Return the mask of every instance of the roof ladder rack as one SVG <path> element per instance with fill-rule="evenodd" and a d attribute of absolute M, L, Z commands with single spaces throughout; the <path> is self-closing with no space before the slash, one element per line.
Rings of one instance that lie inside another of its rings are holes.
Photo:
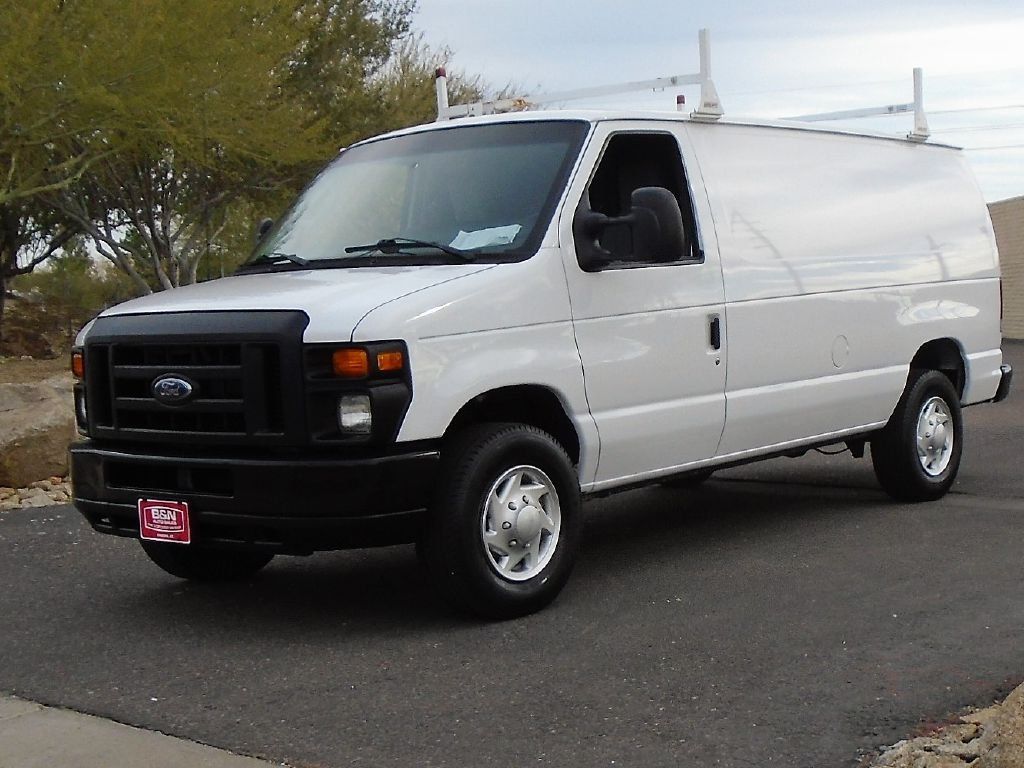
<path fill-rule="evenodd" d="M 687 85 L 701 85 L 701 101 L 699 107 L 691 113 L 691 117 L 700 120 L 717 120 L 724 113 L 710 74 L 710 37 L 708 29 L 701 29 L 699 33 L 700 71 L 694 74 L 680 75 L 626 83 L 544 94 L 528 95 L 457 105 L 449 105 L 446 70 L 442 67 L 436 70 L 437 120 L 441 121 L 455 118 L 529 109 L 538 105 L 645 90 L 656 90 Z"/>
<path fill-rule="evenodd" d="M 911 141 L 924 142 L 929 138 L 930 133 L 923 105 L 923 77 L 921 68 L 913 68 L 913 81 L 914 101 L 910 103 L 892 104 L 883 106 L 797 116 L 784 119 L 808 122 L 816 122 L 851 119 L 914 112 L 914 129 L 906 136 Z"/>

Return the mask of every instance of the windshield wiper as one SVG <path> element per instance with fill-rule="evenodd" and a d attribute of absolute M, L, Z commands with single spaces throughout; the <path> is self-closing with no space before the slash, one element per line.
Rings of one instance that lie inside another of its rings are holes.
<path fill-rule="evenodd" d="M 292 253 L 273 251 L 261 255 L 256 261 L 250 262 L 243 266 L 249 266 L 266 262 L 276 262 L 285 259 L 297 265 L 305 267 L 309 265 L 309 260 Z"/>
<path fill-rule="evenodd" d="M 410 238 L 399 237 L 382 239 L 372 244 L 345 247 L 344 252 L 350 254 L 359 252 L 378 251 L 387 254 L 400 254 L 403 248 L 435 248 L 446 254 L 464 261 L 473 261 L 473 255 L 467 251 L 460 250 L 441 243 Z"/>

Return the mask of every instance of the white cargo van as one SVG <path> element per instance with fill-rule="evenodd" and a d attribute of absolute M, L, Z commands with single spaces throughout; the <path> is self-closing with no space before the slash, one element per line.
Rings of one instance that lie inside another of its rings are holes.
<path fill-rule="evenodd" d="M 434 582 L 454 605 L 485 616 L 508 617 L 535 611 L 553 599 L 568 579 L 580 537 L 582 497 L 650 483 L 695 481 L 722 467 L 844 442 L 860 457 L 867 443 L 881 487 L 901 502 L 937 499 L 953 485 L 964 444 L 960 407 L 1005 398 L 1012 373 L 1001 356 L 999 264 L 987 210 L 962 153 L 944 146 L 788 124 L 694 120 L 682 115 L 554 112 L 477 117 L 408 129 L 351 146 L 325 168 L 263 238 L 239 275 L 128 302 L 103 313 L 79 336 L 76 404 L 83 440 L 72 447 L 75 504 L 97 531 L 135 538 L 162 569 L 186 579 L 246 577 L 275 555 L 415 541 Z"/>

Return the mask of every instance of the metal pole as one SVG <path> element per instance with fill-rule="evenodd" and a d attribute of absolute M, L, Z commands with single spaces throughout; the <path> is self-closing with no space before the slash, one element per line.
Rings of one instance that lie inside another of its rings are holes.
<path fill-rule="evenodd" d="M 444 67 L 438 67 L 435 72 L 435 83 L 437 103 L 437 121 L 441 121 L 449 118 L 448 112 L 449 108 L 449 102 L 446 71 Z"/>
<path fill-rule="evenodd" d="M 694 119 L 703 120 L 716 120 L 722 117 L 723 113 L 722 105 L 711 77 L 710 32 L 705 28 L 699 31 L 699 50 L 701 97 L 700 105 L 691 115 Z"/>
<path fill-rule="evenodd" d="M 913 69 L 914 109 L 914 128 L 912 132 L 908 134 L 908 138 L 915 141 L 924 141 L 928 139 L 930 135 L 929 127 L 924 109 L 923 98 L 923 74 L 922 69 L 918 67 Z"/>

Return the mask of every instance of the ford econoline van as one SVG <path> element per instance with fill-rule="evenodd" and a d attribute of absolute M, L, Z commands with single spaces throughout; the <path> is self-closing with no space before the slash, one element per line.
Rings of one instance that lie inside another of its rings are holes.
<path fill-rule="evenodd" d="M 999 263 L 987 209 L 961 151 L 945 146 L 782 123 L 692 120 L 683 115 L 556 111 L 479 117 L 412 128 L 355 144 L 326 166 L 279 220 L 265 229 L 252 256 L 237 275 L 137 299 L 107 310 L 80 333 L 74 353 L 82 367 L 74 396 L 82 440 L 72 447 L 74 503 L 97 531 L 136 539 L 155 564 L 179 578 L 209 580 L 247 577 L 279 555 L 414 541 L 433 582 L 454 606 L 487 617 L 512 617 L 541 609 L 563 589 L 577 553 L 586 496 L 647 484 L 698 482 L 715 469 L 844 442 L 859 457 L 869 450 L 880 486 L 904 503 L 937 499 L 952 487 L 965 445 L 961 407 L 1005 398 L 1013 375 L 1001 356 Z"/>

